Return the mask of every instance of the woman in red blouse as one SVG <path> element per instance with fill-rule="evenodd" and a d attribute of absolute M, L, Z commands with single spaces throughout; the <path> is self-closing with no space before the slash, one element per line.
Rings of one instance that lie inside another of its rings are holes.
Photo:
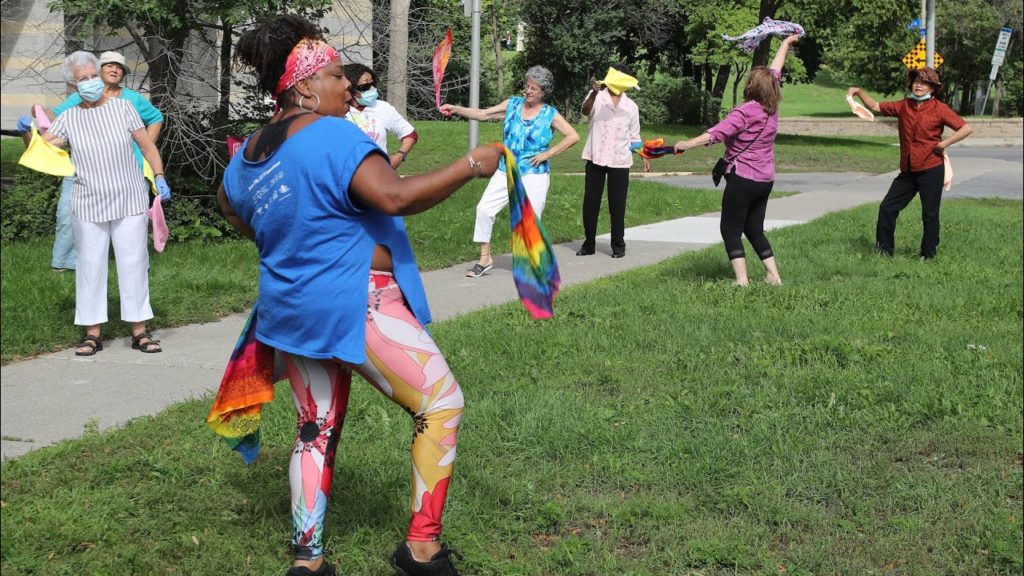
<path fill-rule="evenodd" d="M 876 250 L 883 255 L 892 256 L 894 252 L 894 237 L 896 221 L 901 210 L 919 193 L 921 197 L 923 228 L 920 256 L 926 259 L 934 258 L 939 242 L 939 215 L 944 176 L 944 153 L 949 146 L 966 138 L 972 131 L 971 126 L 938 98 L 941 94 L 942 85 L 937 71 L 931 67 L 909 71 L 907 81 L 908 97 L 898 101 L 878 103 L 859 87 L 849 87 L 848 95 L 857 97 L 874 112 L 898 118 L 898 129 L 900 144 L 900 171 L 880 205 L 876 231 Z M 948 138 L 942 139 L 943 129 L 948 126 L 955 131 Z"/>

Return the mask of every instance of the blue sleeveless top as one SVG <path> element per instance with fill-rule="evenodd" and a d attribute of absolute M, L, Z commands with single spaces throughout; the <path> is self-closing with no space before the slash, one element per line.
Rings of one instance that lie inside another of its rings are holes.
<path fill-rule="evenodd" d="M 240 218 L 253 229 L 260 260 L 260 271 L 256 337 L 263 343 L 286 352 L 316 359 L 337 359 L 359 365 L 365 361 L 365 327 L 370 265 L 375 244 L 385 245 L 391 252 L 395 277 L 415 317 L 424 325 L 431 321 L 426 296 L 402 219 L 356 205 L 348 191 L 354 172 L 368 155 L 382 152 L 355 124 L 340 118 L 324 118 L 311 123 L 290 137 L 269 157 L 260 161 L 247 161 L 242 153 L 235 154 L 226 170 L 223 182 L 227 197 Z"/>
<path fill-rule="evenodd" d="M 557 113 L 555 108 L 547 104 L 543 104 L 539 113 L 532 119 L 524 120 L 522 116 L 524 97 L 511 97 L 507 106 L 504 123 L 503 138 L 504 144 L 515 156 L 521 174 L 545 174 L 550 172 L 549 162 L 545 162 L 535 168 L 529 162 L 529 158 L 535 155 L 546 151 L 550 146 L 553 136 L 551 125 Z M 503 155 L 497 169 L 505 173 L 506 169 Z"/>

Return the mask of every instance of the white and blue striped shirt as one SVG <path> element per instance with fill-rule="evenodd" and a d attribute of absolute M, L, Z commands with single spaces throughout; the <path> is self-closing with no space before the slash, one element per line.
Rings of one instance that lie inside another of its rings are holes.
<path fill-rule="evenodd" d="M 72 211 L 81 220 L 89 222 L 105 222 L 145 212 L 149 208 L 147 193 L 149 188 L 133 152 L 133 132 L 144 128 L 143 122 L 131 104 L 121 98 L 111 98 L 98 107 L 86 108 L 77 105 L 58 116 L 49 129 L 51 133 L 70 143 L 72 159 L 76 169 L 71 205 Z"/>

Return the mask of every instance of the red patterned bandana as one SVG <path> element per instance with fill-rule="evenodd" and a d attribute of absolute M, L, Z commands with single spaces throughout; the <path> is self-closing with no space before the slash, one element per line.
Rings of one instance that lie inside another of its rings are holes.
<path fill-rule="evenodd" d="M 274 96 L 275 100 L 282 93 L 292 87 L 300 81 L 311 76 L 327 65 L 331 61 L 340 57 L 337 51 L 325 42 L 306 38 L 299 41 L 292 50 L 287 59 L 284 73 L 279 81 Z"/>

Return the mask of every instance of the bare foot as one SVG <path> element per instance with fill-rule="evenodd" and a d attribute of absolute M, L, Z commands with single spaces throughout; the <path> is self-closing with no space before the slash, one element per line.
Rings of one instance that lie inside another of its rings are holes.
<path fill-rule="evenodd" d="M 733 284 L 734 286 L 745 287 L 749 286 L 749 280 L 747 279 L 737 279 Z"/>
<path fill-rule="evenodd" d="M 765 282 L 770 285 L 777 286 L 781 286 L 782 282 L 781 277 L 777 275 L 766 275 Z"/>

